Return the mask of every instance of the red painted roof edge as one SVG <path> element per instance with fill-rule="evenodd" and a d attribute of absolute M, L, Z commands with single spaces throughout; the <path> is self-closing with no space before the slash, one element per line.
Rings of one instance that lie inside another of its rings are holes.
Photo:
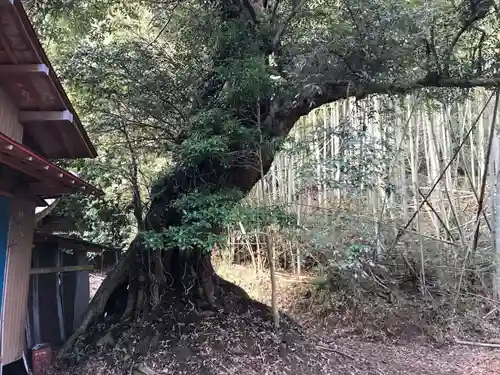
<path fill-rule="evenodd" d="M 10 145 L 42 163 L 47 165 L 67 177 L 77 182 L 81 185 L 85 186 L 85 193 L 92 193 L 97 196 L 105 195 L 103 191 L 90 184 L 66 170 L 56 165 L 47 159 L 38 154 L 33 151 L 28 147 L 17 142 L 0 132 L 0 140 L 10 144 Z M 77 191 L 77 189 L 74 190 Z"/>
<path fill-rule="evenodd" d="M 11 0 L 11 1 L 17 12 L 17 14 L 26 31 L 31 42 L 37 54 L 42 57 L 42 63 L 49 67 L 49 73 L 51 80 L 56 87 L 65 104 L 72 113 L 74 117 L 74 121 L 77 126 L 78 130 L 86 145 L 89 152 L 89 157 L 94 158 L 97 156 L 97 152 L 82 124 L 65 91 L 47 56 L 35 30 L 34 29 L 20 0 Z"/>

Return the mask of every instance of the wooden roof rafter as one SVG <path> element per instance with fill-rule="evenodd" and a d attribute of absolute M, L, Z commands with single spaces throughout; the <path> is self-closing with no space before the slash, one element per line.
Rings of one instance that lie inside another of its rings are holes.
<path fill-rule="evenodd" d="M 91 253 L 101 253 L 105 251 L 117 252 L 120 250 L 107 245 L 94 243 L 84 240 L 80 238 L 72 237 L 66 235 L 62 235 L 53 233 L 48 233 L 38 230 L 34 230 L 34 244 L 49 243 L 53 243 L 58 245 L 58 247 L 76 251 Z"/>
<path fill-rule="evenodd" d="M 33 73 L 48 77 L 50 72 L 49 67 L 45 64 L 11 64 L 7 65 L 3 64 L 4 65 L 0 65 L 0 76 L 15 75 L 22 75 L 30 73 Z"/>
<path fill-rule="evenodd" d="M 70 172 L 63 169 L 46 159 L 32 151 L 27 147 L 18 143 L 1 133 L 0 134 L 0 162 L 7 165 L 12 168 L 32 177 L 40 182 L 30 184 L 29 189 L 34 195 L 45 197 L 55 197 L 66 194 L 78 192 L 99 196 L 104 195 L 102 191 L 87 183 Z"/>
<path fill-rule="evenodd" d="M 0 0 L 0 88 L 8 94 L 16 106 L 22 111 L 38 111 L 41 117 L 20 118 L 25 134 L 29 140 L 28 146 L 45 157 L 54 159 L 63 158 L 70 158 L 95 157 L 97 153 L 80 121 L 45 52 L 22 5 L 20 0 Z M 72 120 L 44 117 L 44 111 L 51 112 L 63 112 L 71 114 Z"/>
<path fill-rule="evenodd" d="M 32 121 L 37 121 L 41 122 L 50 121 L 65 121 L 73 123 L 74 117 L 72 113 L 68 110 L 61 111 L 20 111 L 18 117 L 20 123 L 24 123 Z"/>

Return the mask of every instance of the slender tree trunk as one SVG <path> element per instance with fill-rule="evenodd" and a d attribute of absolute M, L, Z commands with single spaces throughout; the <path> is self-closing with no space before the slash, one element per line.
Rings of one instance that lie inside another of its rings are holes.
<path fill-rule="evenodd" d="M 239 225 L 243 238 L 243 240 L 245 243 L 249 252 L 249 253 L 254 270 L 254 271 L 257 276 L 258 271 L 258 267 L 253 250 L 250 241 L 250 237 L 247 232 L 241 221 L 240 220 Z"/>
<path fill-rule="evenodd" d="M 494 171 L 495 181 L 493 197 L 493 231 L 494 259 L 495 273 L 493 279 L 493 292 L 496 299 L 500 299 L 500 190 L 500 170 L 498 164 L 499 162 L 498 157 L 495 161 L 495 166 Z M 496 142 L 496 147 L 498 148 L 498 138 Z M 497 158 L 498 156 L 498 150 L 497 151 Z"/>
<path fill-rule="evenodd" d="M 274 328 L 277 329 L 279 328 L 279 314 L 277 304 L 277 287 L 275 271 L 275 253 L 273 239 L 270 232 L 270 227 L 268 226 L 266 230 L 266 242 L 268 253 L 270 275 L 271 287 L 271 305 L 273 317 Z M 264 171 L 264 164 L 262 152 L 262 149 L 259 150 L 260 164 L 261 184 L 263 184 L 265 172 Z M 263 196 L 263 202 L 265 206 L 269 206 L 269 201 L 266 193 Z M 261 146 L 263 143 L 262 134 L 260 132 L 260 136 Z M 260 110 L 258 107 L 257 111 L 260 115 Z M 260 126 L 260 122 L 258 125 Z"/>

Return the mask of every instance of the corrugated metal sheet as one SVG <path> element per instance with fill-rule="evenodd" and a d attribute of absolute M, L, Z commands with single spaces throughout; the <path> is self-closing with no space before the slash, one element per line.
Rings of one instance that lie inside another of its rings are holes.
<path fill-rule="evenodd" d="M 18 110 L 4 91 L 0 88 L 0 132 L 1 132 L 16 141 L 22 143 L 23 133 L 23 126 L 19 123 L 18 118 Z"/>
<path fill-rule="evenodd" d="M 3 363 L 8 364 L 21 358 L 24 347 L 25 339 L 25 324 L 27 309 L 27 300 L 28 296 L 33 238 L 35 203 L 30 201 L 19 198 L 14 198 L 12 202 L 12 209 L 9 234 L 9 246 L 7 258 L 7 265 L 5 286 L 4 307 L 4 332 L 2 349 Z"/>

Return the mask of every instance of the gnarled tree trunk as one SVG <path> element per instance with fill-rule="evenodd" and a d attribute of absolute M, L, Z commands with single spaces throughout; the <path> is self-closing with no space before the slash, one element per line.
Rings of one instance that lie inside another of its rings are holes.
<path fill-rule="evenodd" d="M 236 293 L 243 297 L 248 297 L 244 291 L 217 276 L 214 271 L 209 253 L 203 253 L 201 249 L 182 251 L 177 248 L 169 248 L 159 252 L 153 252 L 144 245 L 143 235 L 139 234 L 132 242 L 127 252 L 105 279 L 91 302 L 81 325 L 68 340 L 60 352 L 61 356 L 84 334 L 91 324 L 102 318 L 104 314 L 113 315 L 115 319 L 126 319 L 146 315 L 157 307 L 168 303 L 174 297 L 186 302 L 196 303 L 199 307 L 213 308 L 224 304 L 224 293 L 229 288 L 232 294 Z M 211 191 L 218 186 L 224 189 L 238 189 L 245 193 L 249 192 L 260 178 L 260 161 L 258 148 L 252 150 L 235 148 L 233 153 L 235 160 L 232 167 L 224 167 L 216 160 L 208 157 L 195 167 L 184 168 L 179 167 L 152 190 L 153 199 L 145 221 L 146 230 L 161 232 L 167 228 L 180 225 L 184 214 L 170 204 L 181 196 L 190 192 L 204 190 Z M 269 147 L 269 142 L 262 146 L 262 165 L 264 173 L 268 172 L 277 149 Z M 274 128 L 282 129 L 272 138 L 283 139 L 293 126 L 284 124 Z M 245 163 L 237 162 L 244 158 Z"/>
<path fill-rule="evenodd" d="M 193 106 L 192 113 L 211 112 L 215 109 L 225 111 L 235 118 L 240 126 L 255 130 L 262 136 L 262 140 L 255 139 L 251 142 L 235 139 L 229 141 L 227 154 L 223 162 L 217 157 L 206 155 L 193 166 L 180 162 L 152 191 L 153 200 L 144 222 L 144 230 L 159 232 L 181 225 L 185 214 L 172 203 L 182 196 L 197 191 L 212 193 L 218 190 L 240 190 L 243 194 L 248 193 L 260 178 L 261 173 L 266 174 L 281 143 L 301 116 L 324 104 L 354 96 L 361 99 L 371 94 L 396 93 L 402 94 L 423 87 L 491 87 L 500 85 L 499 79 L 477 79 L 442 77 L 429 74 L 412 82 L 382 82 L 348 74 L 349 66 L 332 66 L 333 75 L 328 71 L 311 72 L 311 85 L 304 85 L 308 78 L 303 76 L 303 81 L 294 81 L 293 76 L 281 70 L 278 62 L 277 73 L 285 82 L 281 91 L 255 98 L 258 108 L 256 112 L 254 103 L 222 103 L 219 94 L 224 90 L 227 83 L 219 72 L 229 58 L 254 58 L 268 61 L 271 55 L 280 57 L 280 40 L 289 22 L 297 13 L 305 1 L 297 1 L 283 22 L 276 22 L 276 9 L 268 9 L 268 1 L 223 0 L 202 2 L 206 6 L 216 9 L 213 13 L 220 23 L 233 22 L 250 35 L 249 43 L 259 42 L 259 48 L 241 45 L 234 51 L 223 43 L 213 53 L 214 66 Z M 121 319 L 143 315 L 176 298 L 212 307 L 224 301 L 224 290 L 231 289 L 231 285 L 217 277 L 213 269 L 209 254 L 204 254 L 201 249 L 193 249 L 187 252 L 174 248 L 152 251 L 145 247 L 141 233 L 131 244 L 126 254 L 104 281 L 91 303 L 82 323 L 62 349 L 61 354 L 71 347 L 79 336 L 85 333 L 89 326 L 107 312 Z M 215 125 L 208 134 L 226 136 L 223 128 L 217 130 Z M 377 67 L 389 74 L 391 63 L 386 66 L 375 61 Z M 260 10 L 270 13 L 271 17 L 261 17 Z M 247 296 L 243 291 L 239 291 L 241 297 Z M 189 138 L 189 134 L 178 138 Z"/>

